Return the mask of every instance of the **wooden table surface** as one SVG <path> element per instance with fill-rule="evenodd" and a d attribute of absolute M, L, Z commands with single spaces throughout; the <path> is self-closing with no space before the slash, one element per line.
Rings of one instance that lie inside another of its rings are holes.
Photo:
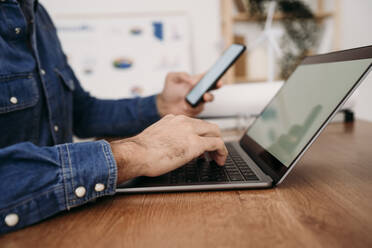
<path fill-rule="evenodd" d="M 206 192 L 119 195 L 98 200 L 94 203 L 58 215 L 48 220 L 19 231 L 1 236 L 0 247 L 111 247 L 271 247 L 372 247 L 372 123 L 358 121 L 353 124 L 330 124 L 288 177 L 281 185 L 273 189 Z"/>

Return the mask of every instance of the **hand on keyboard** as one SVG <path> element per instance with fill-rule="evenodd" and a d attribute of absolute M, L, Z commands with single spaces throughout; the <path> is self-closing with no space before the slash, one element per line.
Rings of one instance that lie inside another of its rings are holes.
<path fill-rule="evenodd" d="M 168 115 L 158 122 L 152 125 L 135 137 L 112 142 L 111 145 L 114 156 L 118 166 L 118 183 L 140 176 L 147 176 L 151 177 L 158 176 L 173 170 L 200 156 L 205 152 L 209 152 L 210 156 L 218 165 L 224 165 L 228 153 L 221 136 L 218 126 L 204 121 L 183 116 L 178 116 Z"/>

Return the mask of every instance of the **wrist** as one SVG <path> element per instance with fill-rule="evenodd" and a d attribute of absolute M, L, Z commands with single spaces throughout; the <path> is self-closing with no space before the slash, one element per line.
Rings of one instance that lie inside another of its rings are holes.
<path fill-rule="evenodd" d="M 163 117 L 168 114 L 169 111 L 168 110 L 167 105 L 162 95 L 163 94 L 158 94 L 156 97 L 156 103 L 159 115 L 162 117 Z"/>
<path fill-rule="evenodd" d="M 123 140 L 111 142 L 110 144 L 113 155 L 117 165 L 117 183 L 120 184 L 131 179 L 144 175 L 144 170 L 143 165 L 140 159 L 143 155 L 135 142 L 129 139 Z"/>

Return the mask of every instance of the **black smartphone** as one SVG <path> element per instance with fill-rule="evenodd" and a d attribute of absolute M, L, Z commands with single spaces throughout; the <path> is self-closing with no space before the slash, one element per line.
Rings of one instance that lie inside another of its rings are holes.
<path fill-rule="evenodd" d="M 223 54 L 219 59 L 213 66 L 203 77 L 191 90 L 186 97 L 186 102 L 190 104 L 192 107 L 196 107 L 203 99 L 203 95 L 208 91 L 216 87 L 218 81 L 224 74 L 235 62 L 245 50 L 247 48 L 243 45 L 239 44 L 232 44 L 229 48 L 225 50 Z"/>

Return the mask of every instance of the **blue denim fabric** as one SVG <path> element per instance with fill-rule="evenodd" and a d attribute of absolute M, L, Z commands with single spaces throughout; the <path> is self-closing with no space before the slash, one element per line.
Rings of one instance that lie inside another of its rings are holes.
<path fill-rule="evenodd" d="M 110 145 L 104 141 L 71 144 L 73 133 L 79 137 L 110 136 L 129 136 L 137 133 L 159 119 L 154 96 L 143 98 L 112 100 L 102 100 L 92 97 L 83 90 L 69 65 L 63 52 L 52 21 L 43 7 L 33 0 L 23 0 L 21 6 L 17 0 L 0 1 L 0 151 L 0 234 L 18 229 L 42 220 L 56 213 L 82 204 L 104 195 L 111 195 L 115 193 L 117 172 Z M 5 217 L 13 213 L 18 214 L 19 222 L 13 226 L 6 225 Z M 86 188 L 86 194 L 80 198 L 74 193 L 79 186 Z M 98 182 L 106 187 L 100 192 L 95 191 L 95 186 Z"/>

